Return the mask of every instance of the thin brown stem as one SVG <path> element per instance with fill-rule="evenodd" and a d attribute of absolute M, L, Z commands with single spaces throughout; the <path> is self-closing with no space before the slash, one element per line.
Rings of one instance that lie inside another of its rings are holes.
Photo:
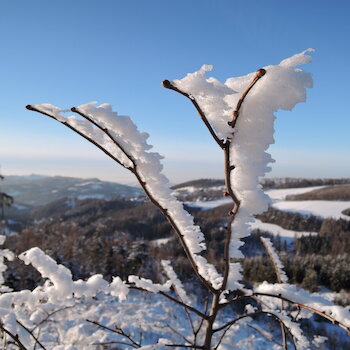
<path fill-rule="evenodd" d="M 118 341 L 113 341 L 109 342 L 100 342 L 92 343 L 92 345 L 99 346 L 103 346 L 116 344 L 121 345 L 129 346 L 133 348 L 138 348 L 133 345 L 126 342 Z"/>
<path fill-rule="evenodd" d="M 350 327 L 347 326 L 338 321 L 324 312 L 322 312 L 312 307 L 302 304 L 293 301 L 280 295 L 275 295 L 267 293 L 254 293 L 254 295 L 262 296 L 266 296 L 280 299 L 294 305 L 298 308 L 307 310 L 312 312 L 328 320 L 333 324 L 338 326 L 346 331 L 349 336 L 350 334 Z"/>
<path fill-rule="evenodd" d="M 114 138 L 108 129 L 102 127 L 91 118 L 80 111 L 76 108 L 72 107 L 72 111 L 77 113 L 90 122 L 102 132 L 106 134 L 109 138 L 125 155 L 132 163 L 134 167 L 128 167 L 121 163 L 121 162 L 102 146 L 95 141 L 72 126 L 69 123 L 60 121 L 54 116 L 40 110 L 31 105 L 27 105 L 26 108 L 33 111 L 43 114 L 58 121 L 77 133 L 100 149 L 119 164 L 133 173 L 136 177 L 146 194 L 154 205 L 159 208 L 162 213 L 167 219 L 175 231 L 186 254 L 195 273 L 205 287 L 212 292 L 216 292 L 214 288 L 204 277 L 200 275 L 198 267 L 185 241 L 184 236 L 172 217 L 168 212 L 155 198 L 148 189 L 147 184 L 142 178 L 137 169 L 137 165 L 135 161 Z"/>
<path fill-rule="evenodd" d="M 220 309 L 219 304 L 220 298 L 220 294 L 216 293 L 214 295 L 213 293 L 213 298 L 210 312 L 209 313 L 209 317 L 206 322 L 207 322 L 207 325 L 203 347 L 205 350 L 209 350 L 211 349 L 211 345 L 213 334 L 213 327 L 218 313 Z"/>
<path fill-rule="evenodd" d="M 280 322 L 280 323 L 283 322 L 277 315 L 271 312 L 261 310 L 256 312 L 243 315 L 242 315 L 220 327 L 212 331 L 215 332 L 219 332 L 223 330 L 224 330 L 224 334 L 221 336 L 218 344 L 220 344 L 223 339 L 224 336 L 231 326 L 236 323 L 242 319 L 249 317 L 253 317 L 262 314 L 273 316 L 276 320 Z M 296 350 L 296 347 L 293 336 L 289 329 L 287 327 L 286 329 L 290 335 L 295 349 Z"/>
<path fill-rule="evenodd" d="M 202 318 L 204 319 L 208 319 L 208 316 L 195 308 L 189 305 L 188 305 L 166 293 L 161 291 L 157 292 L 161 295 L 183 307 L 196 314 Z M 128 285 L 128 288 L 145 292 L 150 292 L 142 288 L 134 286 L 135 285 Z"/>
<path fill-rule="evenodd" d="M 195 342 L 196 344 L 196 340 L 199 333 L 205 320 L 205 318 L 201 318 L 201 320 L 197 329 L 195 332 Z M 207 315 L 209 306 L 209 299 L 207 295 L 204 302 L 204 311 L 205 315 Z"/>
<path fill-rule="evenodd" d="M 131 342 L 129 343 L 130 344 L 126 343 L 124 344 L 131 346 L 135 348 L 139 348 L 142 346 L 134 340 L 131 336 L 124 332 L 124 330 L 116 326 L 115 325 L 115 329 L 105 326 L 101 324 L 96 321 L 92 321 L 88 319 L 86 321 L 98 327 L 112 332 L 122 336 L 126 338 Z"/>
<path fill-rule="evenodd" d="M 166 344 L 163 346 L 170 347 L 177 347 L 181 348 L 198 349 L 204 349 L 203 346 L 193 345 L 177 344 Z"/>
<path fill-rule="evenodd" d="M 2 323 L 0 323 L 0 329 L 5 333 L 11 337 L 15 343 L 19 348 L 21 350 L 27 350 L 27 349 L 22 343 L 19 339 L 18 335 L 15 335 L 13 334 L 4 327 Z"/>
<path fill-rule="evenodd" d="M 21 321 L 16 320 L 17 324 L 19 324 L 22 328 L 26 330 L 35 341 L 35 345 L 38 344 L 42 349 L 46 350 L 46 349 L 36 336 L 33 333 L 33 332 L 20 322 Z"/>
<path fill-rule="evenodd" d="M 41 325 L 47 321 L 51 316 L 61 311 L 71 308 L 75 307 L 73 306 L 67 306 L 65 307 L 64 307 L 60 309 L 55 310 L 49 313 L 47 313 L 47 316 L 41 321 L 37 324 L 35 326 L 32 330 L 33 333 L 35 330 L 36 329 Z"/>
<path fill-rule="evenodd" d="M 137 167 L 135 167 L 135 171 L 134 173 L 140 184 L 143 189 L 151 202 L 159 209 L 166 218 L 171 225 L 177 235 L 189 261 L 195 273 L 199 279 L 206 288 L 214 294 L 217 290 L 202 276 L 200 275 L 198 267 L 194 259 L 190 250 L 185 241 L 185 239 L 180 229 L 172 217 L 169 213 L 168 210 L 162 207 L 149 190 L 146 183 L 143 180 L 137 170 Z"/>
<path fill-rule="evenodd" d="M 152 203 L 160 209 L 163 214 L 168 220 L 180 239 L 181 244 L 195 272 L 201 281 L 209 290 L 214 291 L 214 289 L 209 282 L 204 279 L 199 273 L 199 270 L 187 245 L 185 241 L 181 231 L 178 227 L 173 219 L 167 210 L 159 203 L 148 189 L 147 184 L 141 177 L 138 169 L 136 161 L 134 159 L 113 136 L 109 129 L 103 127 L 96 122 L 90 117 L 84 113 L 82 113 L 78 108 L 74 107 L 70 109 L 77 113 L 91 123 L 100 130 L 107 135 L 110 140 L 118 147 L 133 164 L 133 169 L 131 170 L 134 174 L 148 197 Z"/>
<path fill-rule="evenodd" d="M 270 248 L 264 238 L 261 235 L 260 239 L 265 248 L 265 249 L 269 256 L 271 262 L 272 262 L 277 279 L 278 283 L 283 283 L 282 280 L 279 268 Z M 283 349 L 286 350 L 288 349 L 286 334 L 285 328 L 283 323 L 280 324 L 283 343 Z M 283 311 L 284 307 L 284 302 L 285 301 L 281 300 L 281 311 Z"/>
<path fill-rule="evenodd" d="M 232 188 L 231 177 L 231 173 L 234 168 L 231 164 L 230 151 L 230 141 L 226 141 L 224 149 L 225 163 L 225 175 L 226 195 L 231 197 L 234 205 L 232 209 L 229 214 L 230 214 L 227 225 L 227 232 L 224 245 L 224 265 L 225 263 L 223 281 L 222 285 L 221 290 L 222 291 L 226 290 L 229 275 L 230 267 L 230 244 L 232 236 L 232 225 L 240 206 L 240 201 L 235 193 Z"/>
<path fill-rule="evenodd" d="M 94 120 L 94 119 L 82 112 L 76 107 L 71 107 L 71 111 L 78 114 L 88 121 L 107 135 L 110 139 L 124 154 L 132 163 L 135 167 L 135 161 L 132 156 L 128 154 L 128 153 L 124 148 L 113 136 L 109 129 L 105 128 L 104 128 L 95 121 Z"/>
<path fill-rule="evenodd" d="M 235 127 L 237 120 L 238 119 L 240 110 L 244 100 L 248 94 L 249 92 L 260 78 L 266 74 L 266 70 L 264 69 L 259 69 L 256 73 L 254 77 L 247 87 L 245 91 L 243 93 L 237 104 L 235 111 L 233 113 L 233 120 L 227 123 L 233 128 Z"/>
<path fill-rule="evenodd" d="M 207 118 L 205 114 L 194 97 L 176 87 L 173 83 L 168 80 L 164 80 L 162 84 L 166 88 L 177 92 L 189 99 L 192 103 L 196 109 L 202 120 L 209 131 L 211 135 L 219 146 L 222 148 L 224 147 L 224 140 L 219 139 L 210 123 Z"/>
<path fill-rule="evenodd" d="M 285 346 L 284 345 L 278 342 L 274 339 L 268 334 L 257 328 L 253 326 L 248 324 L 247 326 L 252 329 L 254 330 L 267 339 L 272 342 L 281 347 Z"/>
<path fill-rule="evenodd" d="M 242 295 L 222 305 L 225 306 L 231 304 L 235 302 L 244 298 L 253 298 L 257 296 L 265 296 L 279 299 L 293 305 L 299 309 L 304 309 L 314 313 L 328 320 L 333 324 L 337 325 L 338 326 L 346 331 L 349 336 L 350 334 L 350 327 L 349 327 L 342 323 L 338 321 L 324 312 L 318 310 L 314 308 L 294 301 L 282 296 L 281 294 L 277 295 L 269 293 L 268 293 L 254 292 L 256 293 Z"/>
<path fill-rule="evenodd" d="M 75 132 L 88 141 L 98 148 L 108 156 L 113 159 L 113 160 L 127 169 L 132 171 L 132 168 L 127 167 L 123 164 L 114 156 L 107 150 L 106 149 L 91 138 L 78 130 L 69 124 L 69 123 L 58 120 L 55 116 L 49 114 L 38 109 L 32 105 L 28 105 L 25 107 L 29 110 L 34 111 L 47 116 L 55 120 L 64 125 Z"/>
<path fill-rule="evenodd" d="M 190 341 L 182 334 L 173 327 L 170 325 L 168 324 L 164 326 L 160 326 L 160 328 L 169 328 L 172 332 L 180 337 L 187 343 L 191 344 L 193 346 L 197 345 L 195 344 Z"/>

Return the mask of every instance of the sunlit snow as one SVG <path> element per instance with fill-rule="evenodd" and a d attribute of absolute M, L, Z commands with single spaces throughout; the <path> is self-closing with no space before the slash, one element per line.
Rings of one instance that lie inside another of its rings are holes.
<path fill-rule="evenodd" d="M 323 218 L 330 218 L 339 219 L 350 220 L 349 216 L 342 214 L 343 210 L 350 208 L 350 201 L 333 201 L 311 200 L 305 200 L 303 201 L 279 201 L 272 204 L 273 207 L 279 210 L 291 212 L 296 212 L 307 215 L 312 215 L 319 216 Z"/>

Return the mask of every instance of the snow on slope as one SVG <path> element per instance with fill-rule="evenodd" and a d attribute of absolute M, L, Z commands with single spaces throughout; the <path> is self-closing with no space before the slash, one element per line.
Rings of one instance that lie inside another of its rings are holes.
<path fill-rule="evenodd" d="M 350 201 L 307 200 L 301 201 L 289 201 L 283 200 L 289 195 L 306 193 L 326 186 L 314 186 L 314 187 L 279 189 L 268 190 L 266 192 L 274 202 L 272 204 L 273 207 L 279 210 L 293 212 L 297 212 L 304 215 L 310 215 L 318 216 L 322 218 L 329 218 L 350 220 L 349 216 L 342 214 L 343 210 L 350 208 Z M 200 208 L 204 210 L 211 209 L 221 205 L 230 203 L 232 199 L 228 198 L 219 199 L 210 201 L 203 201 L 187 202 L 188 205 Z"/>
<path fill-rule="evenodd" d="M 225 198 L 214 200 L 206 201 L 202 201 L 186 202 L 187 205 L 200 208 L 204 210 L 206 210 L 214 208 L 225 204 L 232 203 L 232 199 L 230 198 L 225 197 Z"/>
<path fill-rule="evenodd" d="M 275 189 L 267 190 L 266 192 L 273 201 L 272 206 L 273 207 L 279 210 L 293 212 L 297 212 L 304 215 L 311 215 L 318 216 L 322 218 L 329 218 L 350 220 L 350 217 L 341 213 L 345 209 L 350 208 L 350 201 L 329 201 L 317 200 L 295 201 L 288 201 L 284 199 L 288 196 L 305 193 L 322 188 L 327 186 L 312 186 L 314 187 Z M 251 229 L 251 230 L 258 229 L 269 232 L 274 235 L 279 235 L 283 239 L 289 240 L 306 235 L 316 235 L 316 232 L 297 231 L 287 230 L 277 225 L 263 222 L 255 218 L 254 221 L 249 224 Z M 231 202 L 231 198 L 216 199 L 218 200 L 187 202 L 186 204 L 206 210 L 214 208 L 221 205 L 227 204 Z"/>
<path fill-rule="evenodd" d="M 278 235 L 282 238 L 287 239 L 291 239 L 298 238 L 302 236 L 313 235 L 317 235 L 317 232 L 298 231 L 288 230 L 283 228 L 278 225 L 269 223 L 265 223 L 260 220 L 254 218 L 254 222 L 250 223 L 250 226 L 251 230 L 258 229 L 264 231 L 266 231 L 272 234 L 277 236 Z"/>
<path fill-rule="evenodd" d="M 294 188 L 276 189 L 271 189 L 264 192 L 269 195 L 269 197 L 273 200 L 282 200 L 286 199 L 287 196 L 292 195 L 302 194 L 305 193 L 320 189 L 329 186 L 315 186 L 311 187 Z"/>
<path fill-rule="evenodd" d="M 279 201 L 272 204 L 273 207 L 279 210 L 292 212 L 296 212 L 307 215 L 311 214 L 317 216 L 324 218 L 330 218 L 339 219 L 350 220 L 350 217 L 341 213 L 344 209 L 350 208 L 350 201 L 333 201 L 313 200 L 303 201 Z"/>

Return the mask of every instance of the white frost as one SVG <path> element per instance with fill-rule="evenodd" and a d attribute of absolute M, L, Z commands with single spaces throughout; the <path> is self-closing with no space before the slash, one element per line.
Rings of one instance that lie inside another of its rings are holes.
<path fill-rule="evenodd" d="M 288 279 L 286 274 L 284 270 L 284 267 L 277 253 L 276 252 L 270 239 L 261 236 L 260 238 L 264 245 L 272 261 L 275 268 L 278 280 L 283 283 L 287 283 Z"/>
<path fill-rule="evenodd" d="M 236 193 L 241 203 L 239 210 L 232 225 L 232 237 L 230 247 L 230 258 L 242 258 L 243 256 L 239 248 L 242 244 L 240 239 L 250 235 L 248 223 L 253 214 L 258 214 L 266 210 L 270 201 L 259 185 L 259 178 L 265 175 L 270 170 L 269 163 L 273 162 L 272 158 L 266 151 L 274 141 L 273 137 L 274 129 L 275 112 L 280 109 L 290 110 L 298 103 L 306 100 L 306 87 L 312 87 L 311 75 L 302 71 L 298 66 L 309 62 L 312 58 L 305 54 L 313 50 L 309 49 L 284 60 L 278 65 L 265 67 L 266 73 L 255 85 L 246 97 L 241 107 L 239 116 L 234 129 L 227 123 L 231 120 L 239 99 L 256 73 L 251 73 L 245 76 L 227 79 L 224 84 L 213 78 L 206 78 L 206 72 L 211 70 L 212 66 L 203 66 L 199 71 L 189 74 L 184 79 L 172 81 L 174 85 L 191 96 L 196 100 L 214 129 L 219 139 L 230 142 L 230 165 L 235 167 L 231 174 L 232 190 Z"/>

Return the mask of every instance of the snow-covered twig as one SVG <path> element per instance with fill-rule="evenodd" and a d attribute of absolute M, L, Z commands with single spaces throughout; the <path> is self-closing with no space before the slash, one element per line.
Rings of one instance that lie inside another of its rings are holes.
<path fill-rule="evenodd" d="M 170 193 L 170 191 L 163 185 L 168 181 L 164 175 L 158 177 L 154 170 L 160 168 L 160 164 L 155 163 L 156 158 L 159 158 L 157 154 L 150 154 L 145 152 L 142 148 L 146 149 L 151 147 L 145 143 L 144 135 L 139 132 L 129 119 L 126 126 L 135 134 L 134 138 L 136 143 L 141 141 L 141 145 L 128 144 L 128 141 L 125 142 L 107 127 L 111 112 L 104 105 L 97 108 L 93 107 L 89 104 L 78 107 L 73 107 L 72 111 L 79 114 L 90 124 L 84 125 L 71 118 L 65 118 L 58 107 L 44 104 L 45 105 L 29 105 L 25 108 L 46 115 L 58 121 L 71 129 L 92 143 L 117 162 L 135 175 L 141 186 L 153 204 L 158 208 L 171 224 L 175 231 L 194 271 L 203 284 L 213 293 L 220 282 L 221 278 L 214 266 L 208 263 L 206 259 L 198 254 L 205 247 L 203 241 L 203 236 L 198 227 L 194 226 L 193 219 Z M 163 196 L 157 198 L 155 189 L 151 182 L 156 183 L 158 191 L 164 191 Z M 108 150 L 108 144 L 112 143 L 116 149 L 112 151 Z M 151 174 L 151 178 L 147 178 L 150 167 L 153 167 Z M 122 154 L 127 159 L 127 163 L 120 158 Z M 107 145 L 105 139 L 100 137 L 107 136 Z M 102 115 L 105 109 L 106 116 Z M 139 155 L 140 160 L 134 156 Z M 93 130 L 90 125 L 95 127 Z"/>

